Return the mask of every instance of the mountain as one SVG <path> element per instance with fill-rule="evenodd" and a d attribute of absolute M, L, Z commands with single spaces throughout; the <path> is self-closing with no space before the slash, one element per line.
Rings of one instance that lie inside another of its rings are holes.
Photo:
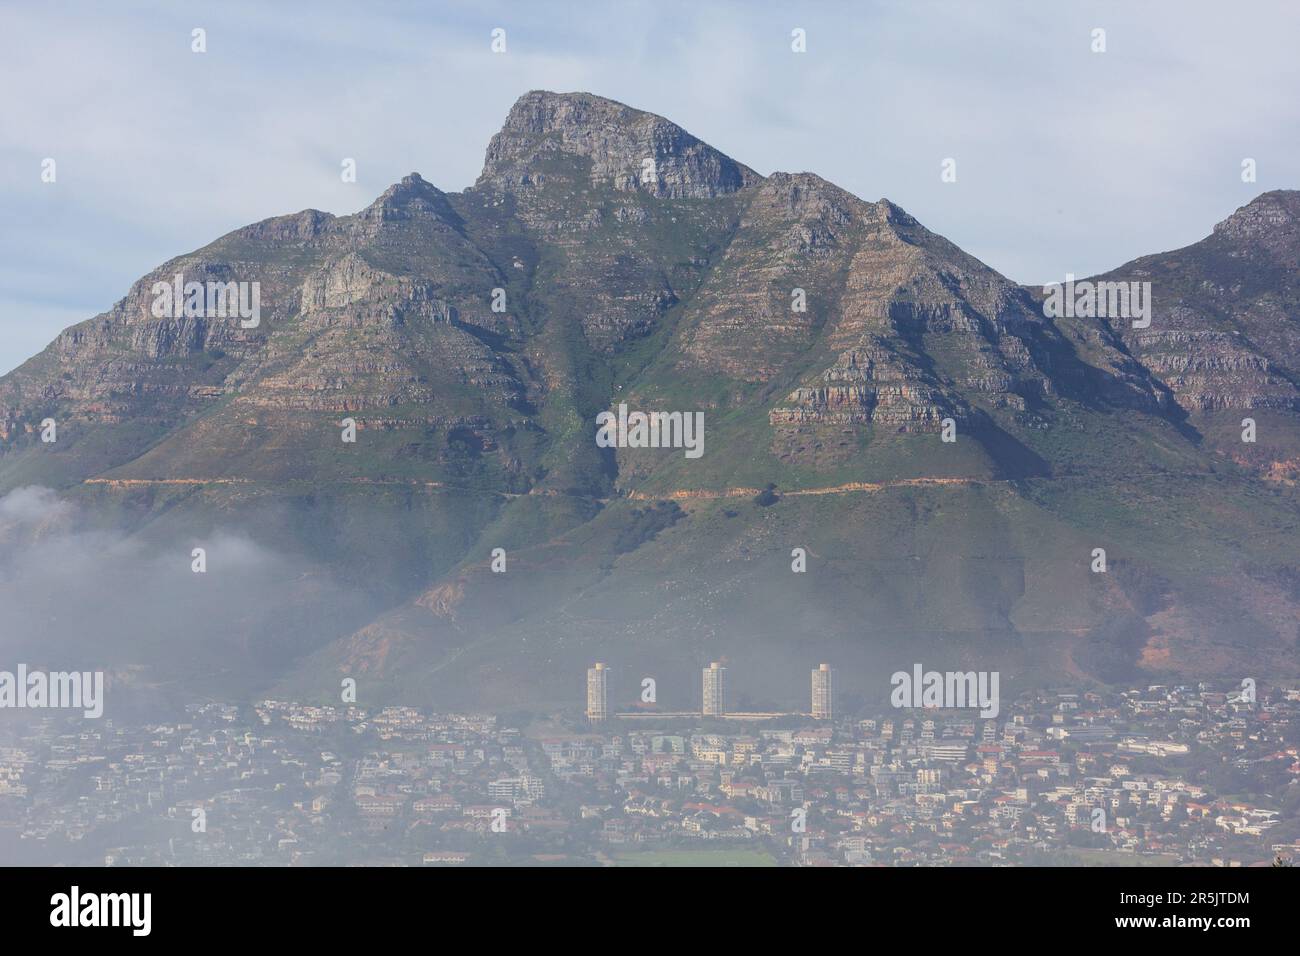
<path fill-rule="evenodd" d="M 1214 227 L 1212 235 L 1185 249 L 1140 258 L 1100 278 L 1150 282 L 1158 292 L 1150 329 L 1116 328 L 1127 350 L 1167 386 L 1180 409 L 1190 417 L 1213 448 L 1251 468 L 1288 480 L 1295 479 L 1294 460 L 1300 449 L 1294 415 L 1300 403 L 1300 191 L 1273 191 L 1262 195 Z M 1258 441 L 1244 445 L 1240 439 L 1242 411 L 1249 411 L 1258 422 Z"/>
<path fill-rule="evenodd" d="M 333 699 L 342 675 L 359 678 L 361 703 L 403 701 L 461 707 L 573 706 L 591 660 L 613 665 L 612 697 L 631 706 L 643 676 L 655 676 L 662 706 L 698 706 L 698 667 L 727 659 L 736 707 L 795 706 L 805 698 L 808 667 L 835 662 L 846 699 L 883 701 L 898 667 L 1001 669 L 1004 681 L 1170 679 L 1299 674 L 1300 548 L 1297 192 L 1264 193 L 1188 249 L 1141 258 L 1091 282 L 1151 282 L 1149 327 L 1114 316 L 1050 314 L 1045 290 L 1021 287 L 930 231 L 889 200 L 866 202 L 809 173 L 759 175 L 664 119 L 593 95 L 530 92 L 513 106 L 473 188 L 446 194 L 413 173 L 351 217 L 306 211 L 253 224 L 157 267 L 106 313 L 74 326 L 0 382 L 0 493 L 36 484 L 56 489 L 73 513 L 0 532 L 16 556 L 59 534 L 113 534 L 183 571 L 164 591 L 185 597 L 170 639 L 145 638 L 153 620 L 92 641 L 93 619 L 68 629 L 34 614 L 14 640 L 51 658 L 103 661 L 139 684 L 235 694 L 282 693 Z M 597 415 L 618 408 L 704 415 L 703 452 L 598 445 Z M 157 290 L 182 282 L 259 284 L 260 320 L 157 308 Z M 222 559 L 191 575 L 191 548 L 234 537 L 266 556 L 254 586 Z M 1244 417 L 1256 420 L 1257 442 L 1241 442 Z M 41 442 L 42 421 L 53 418 L 58 441 Z M 806 552 L 807 572 L 792 572 L 793 549 Z M 1106 549 L 1107 571 L 1093 572 L 1095 548 Z"/>

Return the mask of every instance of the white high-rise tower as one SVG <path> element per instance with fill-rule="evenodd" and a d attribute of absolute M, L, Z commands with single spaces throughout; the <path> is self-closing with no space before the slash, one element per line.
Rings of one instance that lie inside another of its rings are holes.
<path fill-rule="evenodd" d="M 833 671 L 828 664 L 823 663 L 811 672 L 811 716 L 815 719 L 830 720 L 833 716 Z"/>
<path fill-rule="evenodd" d="M 587 672 L 587 718 L 593 722 L 606 720 L 608 716 L 607 701 L 607 681 L 608 669 L 604 663 L 597 662 Z"/>
<path fill-rule="evenodd" d="M 702 712 L 704 716 L 722 716 L 726 713 L 725 680 L 726 668 L 719 662 L 711 662 L 709 666 L 703 669 L 703 705 Z"/>

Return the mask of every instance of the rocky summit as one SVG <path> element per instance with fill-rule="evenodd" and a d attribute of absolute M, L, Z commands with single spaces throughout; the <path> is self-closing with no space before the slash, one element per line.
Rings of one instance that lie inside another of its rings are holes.
<path fill-rule="evenodd" d="M 655 674 L 663 706 L 692 706 L 701 663 L 726 659 L 741 710 L 801 701 L 810 663 L 832 660 L 853 692 L 885 700 L 889 674 L 921 660 L 1001 672 L 1005 683 L 1300 675 L 1300 192 L 1263 193 L 1189 248 L 1146 256 L 1080 283 L 1150 292 L 1142 321 L 1093 302 L 1057 311 L 1049 290 L 1020 286 L 956 247 L 888 200 L 865 201 L 810 173 L 760 175 L 663 118 L 587 93 L 529 92 L 509 112 L 473 188 L 446 194 L 414 172 L 353 216 L 305 211 L 252 224 L 160 265 L 106 312 L 74 326 L 0 382 L 0 494 L 40 484 L 59 493 L 40 520 L 21 522 L 0 506 L 1 566 L 62 534 L 94 550 L 108 533 L 143 568 L 179 567 L 193 618 L 125 626 L 106 636 L 36 617 L 17 641 L 53 662 L 77 648 L 79 667 L 108 667 L 126 685 L 336 698 L 341 675 L 384 690 L 382 699 L 448 707 L 571 704 L 589 662 L 601 659 L 629 680 Z M 619 406 L 646 415 L 656 441 L 596 442 L 598 415 Z M 673 422 L 701 413 L 700 455 L 671 448 Z M 253 288 L 258 315 L 223 308 Z M 210 549 L 204 574 L 189 574 L 193 548 Z"/>

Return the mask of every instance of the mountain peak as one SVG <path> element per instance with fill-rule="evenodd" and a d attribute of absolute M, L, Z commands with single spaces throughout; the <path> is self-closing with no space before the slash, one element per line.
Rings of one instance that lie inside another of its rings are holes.
<path fill-rule="evenodd" d="M 444 194 L 426 180 L 417 172 L 412 172 L 388 188 L 376 199 L 376 204 L 399 205 L 413 201 L 438 202 L 442 200 Z"/>
<path fill-rule="evenodd" d="M 569 156 L 591 161 L 590 184 L 626 192 L 641 191 L 663 198 L 709 198 L 729 194 L 762 181 L 758 174 L 706 144 L 664 118 L 593 94 L 532 91 L 520 97 L 511 109 L 501 130 L 490 141 L 478 186 L 493 186 L 511 192 L 538 186 L 547 175 L 543 168 L 551 158 Z"/>
<path fill-rule="evenodd" d="M 1214 227 L 1214 234 L 1239 242 L 1258 244 L 1276 251 L 1288 248 L 1294 251 L 1300 244 L 1300 190 L 1273 190 L 1260 195 Z"/>
<path fill-rule="evenodd" d="M 412 172 L 388 188 L 368 207 L 357 215 L 364 221 L 381 222 L 419 218 L 429 215 L 450 221 L 458 219 L 448 203 L 445 193 L 422 178 L 418 172 Z"/>

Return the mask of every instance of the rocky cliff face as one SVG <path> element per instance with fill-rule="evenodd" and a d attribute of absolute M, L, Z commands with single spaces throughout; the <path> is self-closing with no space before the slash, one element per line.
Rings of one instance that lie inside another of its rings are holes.
<path fill-rule="evenodd" d="M 1300 326 L 1294 320 L 1300 301 L 1300 192 L 1276 191 L 1262 195 L 1216 226 L 1211 236 L 1187 248 L 1137 259 L 1097 279 L 1151 282 L 1154 306 L 1150 329 L 1134 329 L 1130 322 L 1114 321 L 1110 324 L 1133 356 L 1169 386 L 1179 405 L 1189 413 L 1223 410 L 1297 409 L 1300 405 L 1296 384 L 1300 379 Z"/>
<path fill-rule="evenodd" d="M 769 649 L 808 627 L 864 654 L 905 634 L 928 634 L 943 646 L 1018 648 L 1052 673 L 1105 675 L 1241 658 L 1286 662 L 1297 637 L 1277 623 L 1300 612 L 1293 528 L 1300 510 L 1290 496 L 1300 464 L 1299 194 L 1265 193 L 1188 249 L 1142 258 L 1098 279 L 1151 282 L 1154 311 L 1149 329 L 1103 317 L 1049 318 L 1041 291 L 1020 287 L 926 228 L 889 200 L 864 201 L 809 173 L 758 175 L 662 118 L 593 95 L 534 92 L 521 97 L 492 141 L 475 187 L 448 195 L 413 173 L 351 217 L 307 211 L 242 228 L 141 278 L 113 308 L 64 332 L 45 351 L 0 380 L 0 490 L 44 482 L 144 522 L 240 517 L 402 605 L 358 633 L 322 634 L 302 673 L 371 658 L 413 675 L 446 667 L 450 693 L 466 674 L 448 662 L 476 659 L 474 679 L 524 696 L 515 671 L 598 651 L 609 631 L 660 649 L 668 660 L 762 631 Z M 675 449 L 602 449 L 594 441 L 596 414 L 622 401 L 638 409 L 705 413 L 705 454 L 690 460 Z M 253 328 L 228 315 L 156 315 L 153 288 L 178 276 L 199 283 L 259 283 L 261 318 Z M 825 564 L 800 600 L 780 601 L 796 543 Z M 502 663 L 465 648 L 532 636 L 540 656 Z M 1168 503 L 1210 511 L 1193 550 L 1170 536 L 1184 523 Z M 1085 558 L 1100 544 L 1121 555 L 1123 576 L 1089 576 Z M 1259 416 L 1266 438 L 1245 450 L 1231 428 L 1245 411 Z M 495 546 L 511 549 L 512 590 L 482 566 Z M 642 619 L 610 622 L 609 608 L 638 608 L 671 592 Z M 38 440 L 44 418 L 58 421 L 58 443 Z M 945 417 L 958 423 L 956 444 L 935 435 Z M 344 417 L 359 429 L 356 443 L 340 440 Z"/>
<path fill-rule="evenodd" d="M 1095 280 L 1149 283 L 1153 305 L 1149 328 L 1136 328 L 1124 317 L 1093 320 L 1099 335 L 1112 337 L 1129 359 L 1153 376 L 1168 394 L 1168 413 L 1186 419 L 1186 425 L 1205 446 L 1271 481 L 1292 473 L 1300 460 L 1300 367 L 1297 363 L 1300 346 L 1300 268 L 1300 192 L 1274 191 L 1260 196 L 1214 227 L 1210 236 L 1186 248 L 1139 258 Z M 1244 441 L 1248 424 L 1256 431 L 1252 441 Z"/>
<path fill-rule="evenodd" d="M 500 132 L 491 139 L 477 188 L 524 194 L 547 184 L 550 161 L 560 157 L 579 158 L 588 169 L 586 180 L 594 188 L 606 187 L 622 193 L 642 193 L 660 198 L 705 199 L 730 194 L 759 182 L 760 176 L 660 117 L 636 110 L 610 100 L 586 94 L 562 95 L 538 90 L 524 95 L 512 108 Z"/>

